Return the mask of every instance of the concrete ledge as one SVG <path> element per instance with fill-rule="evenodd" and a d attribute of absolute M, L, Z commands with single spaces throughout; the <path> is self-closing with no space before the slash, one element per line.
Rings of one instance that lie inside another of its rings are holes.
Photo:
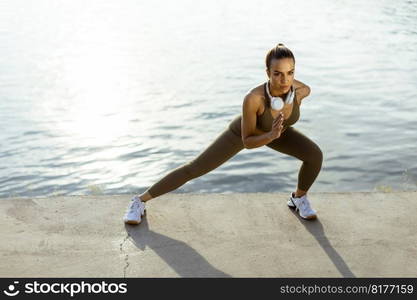
<path fill-rule="evenodd" d="M 417 191 L 386 193 L 310 193 L 309 198 L 318 213 L 318 220 L 306 222 L 286 206 L 287 194 L 280 193 L 228 194 L 166 194 L 147 203 L 147 216 L 139 226 L 125 225 L 122 221 L 122 217 L 132 195 L 102 196 L 80 196 L 24 199 L 20 198 L 0 199 L 0 277 L 7 277 L 359 277 L 417 277 Z"/>

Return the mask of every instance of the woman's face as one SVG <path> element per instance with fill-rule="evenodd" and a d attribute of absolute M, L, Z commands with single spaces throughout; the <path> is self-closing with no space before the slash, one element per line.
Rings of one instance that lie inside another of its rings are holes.
<path fill-rule="evenodd" d="M 281 59 L 272 59 L 271 62 L 270 68 L 266 70 L 268 76 L 271 83 L 272 88 L 279 90 L 283 93 L 288 92 L 290 88 L 293 83 L 294 78 L 295 66 L 294 62 L 292 58 L 283 58 Z"/>

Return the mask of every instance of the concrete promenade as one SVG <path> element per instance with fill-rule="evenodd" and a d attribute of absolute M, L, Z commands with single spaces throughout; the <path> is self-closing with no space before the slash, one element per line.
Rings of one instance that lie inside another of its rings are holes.
<path fill-rule="evenodd" d="M 417 277 L 417 191 L 399 192 L 308 193 L 312 205 L 318 212 L 318 220 L 305 221 L 286 205 L 288 193 L 218 194 L 166 194 L 147 203 L 147 215 L 139 226 L 125 225 L 122 218 L 132 195 L 64 196 L 45 198 L 0 198 L 0 277 L 349 277 Z"/>

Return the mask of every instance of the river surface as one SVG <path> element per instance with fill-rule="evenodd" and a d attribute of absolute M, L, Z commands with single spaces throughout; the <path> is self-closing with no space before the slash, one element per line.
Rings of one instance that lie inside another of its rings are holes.
<path fill-rule="evenodd" d="M 97 0 L 81 1 L 35 0 L 2 0 L 0 6 L 0 197 L 31 197 L 61 195 L 129 194 L 142 192 L 169 171 L 189 161 L 205 149 L 241 110 L 243 98 L 248 90 L 266 80 L 264 60 L 268 50 L 280 42 L 288 46 L 296 56 L 295 78 L 311 86 L 311 95 L 303 100 L 300 119 L 294 126 L 318 144 L 324 153 L 323 168 L 310 191 L 320 192 L 417 190 L 417 1 L 346 1 L 328 0 L 306 1 L 133 1 Z M 301 161 L 261 146 L 255 149 L 245 149 L 218 168 L 185 184 L 174 193 L 289 192 L 295 189 Z"/>

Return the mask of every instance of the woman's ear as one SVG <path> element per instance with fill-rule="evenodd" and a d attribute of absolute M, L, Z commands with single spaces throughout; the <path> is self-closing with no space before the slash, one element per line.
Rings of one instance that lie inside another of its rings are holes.
<path fill-rule="evenodd" d="M 268 68 L 267 67 L 266 72 L 269 79 L 270 79 L 270 72 Z"/>

